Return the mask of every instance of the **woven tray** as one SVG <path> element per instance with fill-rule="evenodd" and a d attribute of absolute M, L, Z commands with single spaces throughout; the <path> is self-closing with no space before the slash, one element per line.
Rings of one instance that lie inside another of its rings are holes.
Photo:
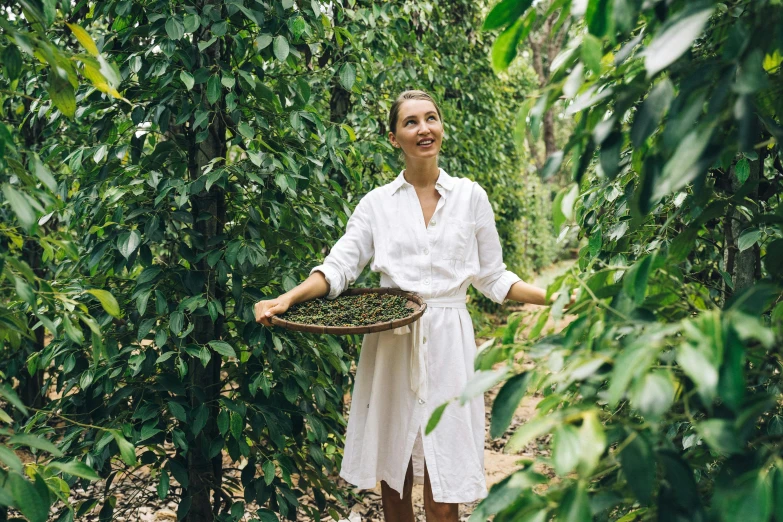
<path fill-rule="evenodd" d="M 409 300 L 405 305 L 414 310 L 413 314 L 404 318 L 361 326 L 331 326 L 306 324 L 288 321 L 277 316 L 271 316 L 270 321 L 273 325 L 296 331 L 322 334 L 345 335 L 373 333 L 389 330 L 410 324 L 419 319 L 426 309 L 427 305 L 421 297 L 414 293 L 390 288 L 356 288 L 346 290 L 341 296 L 359 295 L 368 293 L 389 294 L 405 297 Z"/>

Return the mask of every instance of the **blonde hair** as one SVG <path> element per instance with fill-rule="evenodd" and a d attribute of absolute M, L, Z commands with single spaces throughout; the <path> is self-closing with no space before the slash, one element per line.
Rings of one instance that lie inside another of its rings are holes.
<path fill-rule="evenodd" d="M 432 96 L 427 92 L 420 90 L 407 90 L 400 93 L 392 105 L 389 112 L 389 120 L 388 120 L 390 132 L 395 133 L 399 115 L 400 108 L 403 103 L 408 100 L 423 100 L 430 101 L 435 106 L 439 119 L 443 120 L 440 108 Z"/>

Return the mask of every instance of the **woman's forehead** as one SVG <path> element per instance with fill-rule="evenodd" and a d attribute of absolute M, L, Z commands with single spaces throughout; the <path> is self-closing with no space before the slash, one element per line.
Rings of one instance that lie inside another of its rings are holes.
<path fill-rule="evenodd" d="M 424 115 L 431 112 L 437 113 L 437 110 L 434 104 L 428 100 L 406 100 L 401 104 L 399 113 L 401 120 L 408 118 L 408 117 Z"/>

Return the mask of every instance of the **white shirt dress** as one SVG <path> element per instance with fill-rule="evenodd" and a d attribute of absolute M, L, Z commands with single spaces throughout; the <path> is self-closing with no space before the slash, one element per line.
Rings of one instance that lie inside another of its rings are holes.
<path fill-rule="evenodd" d="M 437 427 L 425 437 L 424 429 L 435 408 L 459 394 L 473 374 L 476 348 L 472 322 L 465 304 L 467 287 L 471 284 L 494 302 L 502 303 L 511 286 L 521 278 L 506 269 L 491 205 L 483 188 L 466 178 L 450 177 L 442 168 L 435 186 L 441 197 L 427 228 L 414 186 L 406 182 L 402 173 L 393 181 L 370 192 L 360 200 L 348 222 L 346 232 L 330 251 L 323 264 L 312 269 L 322 272 L 330 285 L 329 299 L 334 299 L 354 282 L 369 261 L 372 270 L 381 273 L 380 285 L 418 293 L 429 304 L 422 318 L 409 327 L 365 335 L 358 364 L 340 476 L 360 489 L 372 489 L 382 480 L 401 494 L 409 461 L 412 457 L 415 483 L 423 483 L 425 460 L 435 502 L 467 503 L 487 496 L 484 472 L 484 401 L 480 395 L 462 407 L 457 400 L 446 408 Z"/>

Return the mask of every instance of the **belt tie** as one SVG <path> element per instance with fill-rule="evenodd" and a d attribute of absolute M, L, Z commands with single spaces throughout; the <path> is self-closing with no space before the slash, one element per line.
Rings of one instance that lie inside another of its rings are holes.
<path fill-rule="evenodd" d="M 465 296 L 457 296 L 439 297 L 424 299 L 428 308 L 422 316 L 409 327 L 408 325 L 396 328 L 392 331 L 396 335 L 405 335 L 412 332 L 413 336 L 413 345 L 410 364 L 410 381 L 411 389 L 417 397 L 421 405 L 427 400 L 428 385 L 427 364 L 428 338 L 430 323 L 429 308 L 444 308 L 467 309 Z"/>

